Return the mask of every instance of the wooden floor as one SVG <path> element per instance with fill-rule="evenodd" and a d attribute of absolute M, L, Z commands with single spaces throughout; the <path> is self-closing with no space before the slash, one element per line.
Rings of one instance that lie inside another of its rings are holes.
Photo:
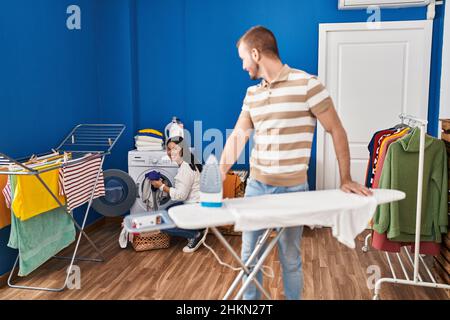
<path fill-rule="evenodd" d="M 109 222 L 91 233 L 92 238 L 104 251 L 107 261 L 103 263 L 78 262 L 81 272 L 81 289 L 68 290 L 58 293 L 14 289 L 7 287 L 0 289 L 0 299 L 161 299 L 221 299 L 235 276 L 235 272 L 219 265 L 210 252 L 204 247 L 192 254 L 186 254 L 181 251 L 186 241 L 176 239 L 171 248 L 137 253 L 132 248 L 120 249 L 118 242 L 120 227 L 117 223 Z M 372 290 L 368 289 L 367 280 L 370 275 L 366 271 L 370 265 L 380 265 L 382 275 L 387 276 L 388 266 L 382 254 L 376 251 L 361 252 L 363 234 L 359 238 L 356 251 L 339 244 L 332 236 L 329 228 L 311 230 L 306 227 L 302 243 L 304 279 L 304 299 L 372 299 Z M 64 278 L 64 270 L 67 265 L 66 261 L 53 259 L 24 279 L 19 279 L 20 284 L 39 286 L 60 286 Z M 417 288 L 386 284 L 381 291 L 381 299 L 448 299 L 442 290 L 424 288 Z M 282 283 L 279 263 L 276 250 L 274 250 L 266 263 L 274 269 L 275 279 L 265 279 L 264 285 L 275 299 L 283 299 Z M 207 243 L 214 248 L 226 263 L 237 265 L 213 235 L 208 235 Z M 241 237 L 237 236 L 226 237 L 239 253 Z M 81 255 L 94 254 L 86 243 L 82 242 Z"/>

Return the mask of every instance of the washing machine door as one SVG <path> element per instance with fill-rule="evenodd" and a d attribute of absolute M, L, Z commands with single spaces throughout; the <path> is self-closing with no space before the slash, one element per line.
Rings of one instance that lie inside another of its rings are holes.
<path fill-rule="evenodd" d="M 93 201 L 92 206 L 98 213 L 108 217 L 121 216 L 131 209 L 136 199 L 136 184 L 127 172 L 115 169 L 111 169 L 103 172 L 105 188 L 105 196 L 98 198 Z"/>
<path fill-rule="evenodd" d="M 167 168 L 159 168 L 151 168 L 143 172 L 136 180 L 137 187 L 138 191 L 138 197 L 134 206 L 132 210 L 134 212 L 144 212 L 149 210 L 143 198 L 144 188 L 145 175 L 149 172 L 154 170 L 159 172 L 161 174 L 161 178 L 164 184 L 169 187 L 173 187 L 174 183 L 173 179 L 177 172 L 178 168 L 172 169 L 174 168 L 165 169 Z M 159 210 L 163 210 L 165 209 L 174 202 L 171 199 L 169 193 L 159 191 L 155 194 L 157 195 L 156 202 Z"/>

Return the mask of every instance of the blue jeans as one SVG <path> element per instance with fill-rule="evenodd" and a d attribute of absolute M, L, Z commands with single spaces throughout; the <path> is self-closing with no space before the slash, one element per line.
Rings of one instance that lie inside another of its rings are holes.
<path fill-rule="evenodd" d="M 283 273 L 283 280 L 284 292 L 286 299 L 291 300 L 301 299 L 303 287 L 302 258 L 301 257 L 300 244 L 303 231 L 303 226 L 286 228 L 279 239 L 278 244 L 278 251 Z M 309 189 L 308 183 L 289 187 L 278 187 L 265 184 L 253 179 L 249 179 L 246 186 L 245 197 L 257 196 L 259 195 L 283 193 L 293 192 L 308 191 Z M 241 250 L 242 261 L 246 262 L 255 248 L 258 238 L 264 234 L 265 230 L 258 230 L 256 231 L 243 232 L 242 237 L 242 252 Z M 247 288 L 243 296 L 243 300 L 255 300 L 260 299 L 260 292 L 252 282 Z M 262 272 L 258 272 L 256 278 L 262 285 L 263 281 Z M 257 264 L 255 259 L 251 265 Z"/>
<path fill-rule="evenodd" d="M 204 230 L 190 230 L 178 228 L 173 228 L 169 229 L 166 229 L 161 231 L 171 236 L 180 237 L 188 239 L 190 239 L 195 237 L 200 233 L 198 232 Z M 167 207 L 166 211 L 167 210 L 172 207 L 178 206 L 183 204 L 183 202 L 177 202 Z"/>

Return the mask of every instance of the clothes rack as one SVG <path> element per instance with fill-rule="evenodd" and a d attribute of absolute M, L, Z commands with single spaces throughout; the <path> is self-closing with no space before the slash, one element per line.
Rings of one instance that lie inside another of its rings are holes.
<path fill-rule="evenodd" d="M 411 278 L 408 274 L 405 265 L 399 252 L 395 254 L 406 279 L 400 279 L 395 272 L 391 258 L 388 252 L 385 252 L 386 257 L 392 276 L 384 278 L 378 279 L 375 285 L 374 300 L 379 300 L 381 287 L 382 283 L 390 283 L 407 285 L 412 286 L 428 287 L 440 289 L 450 290 L 450 285 L 437 283 L 430 270 L 423 259 L 423 255 L 419 254 L 421 241 L 420 237 L 421 231 L 422 205 L 423 172 L 424 168 L 425 141 L 425 137 L 428 121 L 421 119 L 403 113 L 399 115 L 402 124 L 406 123 L 412 127 L 418 127 L 420 131 L 419 163 L 418 172 L 417 200 L 416 209 L 416 219 L 414 259 L 412 257 L 407 247 L 402 247 L 408 259 L 409 263 L 413 268 L 413 274 Z M 420 264 L 422 264 L 426 271 L 431 282 L 424 280 L 420 273 Z M 369 242 L 371 234 L 366 237 L 362 251 L 367 253 L 369 246 Z"/>
<path fill-rule="evenodd" d="M 57 148 L 53 149 L 51 153 L 46 153 L 25 158 L 16 159 L 0 152 L 0 164 L 5 170 L 0 172 L 1 175 L 31 175 L 35 176 L 45 189 L 57 203 L 60 207 L 64 207 L 64 211 L 70 218 L 79 232 L 73 253 L 70 257 L 56 256 L 52 258 L 71 260 L 69 266 L 66 270 L 66 277 L 63 286 L 57 288 L 28 286 L 13 284 L 12 280 L 20 255 L 20 251 L 18 254 L 7 281 L 8 285 L 13 288 L 57 292 L 63 291 L 67 286 L 75 261 L 105 262 L 101 251 L 90 238 L 84 230 L 89 212 L 93 201 L 95 192 L 99 179 L 105 157 L 110 154 L 112 149 L 126 128 L 123 124 L 81 124 L 74 127 Z M 100 165 L 96 173 L 96 177 L 83 218 L 81 227 L 74 218 L 71 210 L 66 208 L 41 177 L 42 174 L 48 171 L 57 169 L 91 160 L 97 158 L 101 158 Z M 40 170 L 35 168 L 30 164 L 23 164 L 31 159 L 43 159 L 67 153 L 71 153 L 72 157 L 66 161 L 56 162 L 48 168 Z M 76 257 L 82 236 L 84 236 L 94 250 L 98 253 L 99 258 Z"/>

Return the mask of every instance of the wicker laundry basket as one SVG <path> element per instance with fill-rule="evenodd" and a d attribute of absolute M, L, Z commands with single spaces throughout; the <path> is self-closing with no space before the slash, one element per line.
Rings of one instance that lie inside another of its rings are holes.
<path fill-rule="evenodd" d="M 244 197 L 247 179 L 248 175 L 248 171 L 244 170 L 236 170 L 231 172 L 227 175 L 227 179 L 224 183 L 224 198 L 235 198 Z M 218 229 L 223 235 L 227 235 L 240 236 L 242 233 L 234 230 L 234 225 L 227 225 L 225 226 L 218 227 Z"/>
<path fill-rule="evenodd" d="M 151 250 L 168 248 L 170 245 L 170 236 L 166 234 L 159 231 L 151 232 L 141 233 L 133 236 L 132 245 L 135 251 L 139 252 L 144 251 Z"/>

